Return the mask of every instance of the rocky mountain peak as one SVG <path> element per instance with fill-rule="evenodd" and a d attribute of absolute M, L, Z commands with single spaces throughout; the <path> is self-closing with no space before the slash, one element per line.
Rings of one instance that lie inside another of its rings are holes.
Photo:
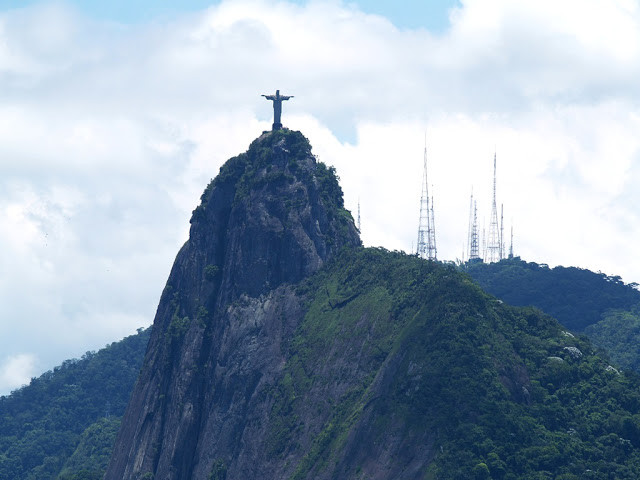
<path fill-rule="evenodd" d="M 152 472 L 159 478 L 190 478 L 197 463 L 205 460 L 202 451 L 212 446 L 211 436 L 221 424 L 211 423 L 211 408 L 245 408 L 258 388 L 261 376 L 270 376 L 282 366 L 280 344 L 284 330 L 291 332 L 299 318 L 299 301 L 287 286 L 295 284 L 316 271 L 344 247 L 360 246 L 361 242 L 350 213 L 344 209 L 342 193 L 334 170 L 317 161 L 306 138 L 299 132 L 284 129 L 265 133 L 254 141 L 246 152 L 228 160 L 204 191 L 200 205 L 193 211 L 189 238 L 178 254 L 160 301 L 142 371 L 127 410 L 105 479 L 134 478 Z M 226 424 L 231 436 L 245 417 L 230 415 Z M 238 390 L 247 389 L 241 402 L 235 399 Z"/>
<path fill-rule="evenodd" d="M 229 160 L 204 192 L 201 204 L 194 210 L 191 222 L 190 242 L 196 250 L 207 257 L 207 266 L 212 265 L 222 272 L 220 302 L 226 303 L 245 293 L 250 296 L 256 296 L 284 283 L 294 283 L 319 269 L 328 258 L 344 246 L 360 245 L 359 237 L 350 214 L 344 208 L 342 193 L 334 170 L 317 161 L 306 138 L 299 132 L 284 129 L 264 134 L 253 142 L 247 152 Z"/>

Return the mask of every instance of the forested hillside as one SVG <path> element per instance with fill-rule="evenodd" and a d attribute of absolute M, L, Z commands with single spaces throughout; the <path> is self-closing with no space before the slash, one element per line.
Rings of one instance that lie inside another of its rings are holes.
<path fill-rule="evenodd" d="M 636 479 L 640 474 L 640 383 L 635 375 L 620 374 L 584 338 L 577 338 L 551 318 L 531 308 L 513 308 L 494 300 L 451 268 L 380 250 L 364 250 L 340 256 L 336 262 L 300 287 L 301 292 L 312 292 L 309 310 L 290 343 L 285 373 L 274 393 L 275 401 L 268 445 L 274 455 L 287 458 L 311 405 L 325 394 L 314 414 L 326 419 L 291 478 L 332 478 L 320 475 L 325 469 L 341 472 L 336 478 L 357 478 L 357 466 L 372 468 L 373 458 L 418 469 L 409 459 L 423 441 L 423 455 L 434 457 L 422 476 L 403 474 L 402 478 L 465 479 Z M 402 444 L 395 454 L 381 446 L 394 439 Z M 348 366 L 352 358 L 358 366 Z"/>
<path fill-rule="evenodd" d="M 0 397 L 0 480 L 43 480 L 47 479 L 74 480 L 89 480 L 102 478 L 122 416 L 141 365 L 150 332 L 142 329 L 136 334 L 114 343 L 97 352 L 88 352 L 80 359 L 66 361 L 60 366 L 31 381 L 29 385 L 15 391 L 10 396 Z"/>
<path fill-rule="evenodd" d="M 640 371 L 640 292 L 636 283 L 626 284 L 618 277 L 573 267 L 560 267 L 550 268 L 546 265 L 523 261 L 517 257 L 490 264 L 478 263 L 467 264 L 463 267 L 483 289 L 510 304 L 521 306 L 535 306 L 558 320 L 569 329 L 575 332 L 582 332 L 591 338 L 596 345 L 606 350 L 613 360 L 623 367 Z"/>
<path fill-rule="evenodd" d="M 613 360 L 621 366 L 640 372 L 640 305 L 636 305 L 629 310 L 610 310 L 604 313 L 601 320 L 597 323 L 589 326 L 585 329 L 585 333 L 594 343 L 607 351 Z"/>
<path fill-rule="evenodd" d="M 475 263 L 467 264 L 463 267 L 486 291 L 514 306 L 535 306 L 555 318 L 572 331 L 581 332 L 587 327 L 600 321 L 604 313 L 611 309 L 627 310 L 640 302 L 640 292 L 635 288 L 637 284 L 624 284 L 621 278 L 574 267 L 558 267 L 550 268 L 546 265 L 523 261 L 517 257 L 494 263 Z"/>

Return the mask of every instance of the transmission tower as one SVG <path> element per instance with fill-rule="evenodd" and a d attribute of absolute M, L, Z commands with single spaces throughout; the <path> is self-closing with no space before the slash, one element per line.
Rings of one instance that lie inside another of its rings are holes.
<path fill-rule="evenodd" d="M 465 256 L 469 260 L 471 256 L 472 237 L 473 221 L 474 207 L 473 192 L 473 188 L 472 190 L 470 200 L 470 205 L 468 225 L 467 236 L 466 241 L 466 245 L 463 246 L 463 252 L 462 257 L 464 261 Z"/>
<path fill-rule="evenodd" d="M 424 168 L 421 197 L 420 202 L 420 213 L 418 234 L 417 247 L 417 256 L 430 260 L 437 260 L 437 254 L 435 240 L 435 226 L 433 206 L 433 198 L 430 199 L 428 189 L 427 164 L 427 155 L 426 138 L 425 138 L 424 161 Z"/>
<path fill-rule="evenodd" d="M 502 243 L 500 231 L 500 227 L 498 221 L 496 199 L 496 155 L 494 152 L 493 192 L 492 206 L 488 237 L 486 260 L 488 263 L 500 261 L 502 258 Z"/>
<path fill-rule="evenodd" d="M 468 240 L 469 250 L 468 258 L 470 263 L 482 261 L 479 254 L 479 242 L 477 220 L 477 206 L 472 193 L 471 196 L 470 206 L 469 227 L 469 236 Z"/>
<path fill-rule="evenodd" d="M 511 227 L 511 241 L 510 245 L 509 254 L 508 258 L 511 259 L 514 257 L 513 248 L 513 224 Z"/>
<path fill-rule="evenodd" d="M 487 257 L 487 239 L 485 221 L 483 218 L 483 226 L 482 230 L 481 247 L 482 257 L 480 258 L 486 259 Z"/>
<path fill-rule="evenodd" d="M 435 227 L 434 204 L 434 198 L 432 194 L 431 198 L 430 213 L 430 220 L 429 241 L 431 247 L 433 255 L 430 259 L 437 260 L 437 251 L 435 233 Z M 433 184 L 432 186 L 432 192 L 433 190 Z"/>
<path fill-rule="evenodd" d="M 505 205 L 501 204 L 501 208 L 500 229 L 500 259 L 506 258 L 505 257 L 505 251 L 506 249 L 504 241 L 504 206 Z"/>
<path fill-rule="evenodd" d="M 358 199 L 358 203 L 357 222 L 357 227 L 358 233 L 361 233 L 361 224 L 360 205 L 360 199 Z"/>

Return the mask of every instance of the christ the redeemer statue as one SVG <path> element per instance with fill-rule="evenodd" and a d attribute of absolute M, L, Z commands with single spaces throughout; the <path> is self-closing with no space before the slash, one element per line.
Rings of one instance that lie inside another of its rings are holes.
<path fill-rule="evenodd" d="M 268 100 L 273 101 L 274 115 L 274 122 L 272 126 L 272 131 L 278 130 L 282 128 L 281 117 L 282 106 L 282 102 L 294 97 L 292 96 L 282 96 L 279 94 L 279 90 L 276 90 L 276 95 L 261 95 Z"/>

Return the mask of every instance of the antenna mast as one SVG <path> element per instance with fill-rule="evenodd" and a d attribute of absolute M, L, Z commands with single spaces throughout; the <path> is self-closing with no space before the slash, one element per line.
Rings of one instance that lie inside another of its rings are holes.
<path fill-rule="evenodd" d="M 478 236 L 477 215 L 477 206 L 472 193 L 471 196 L 470 215 L 469 224 L 469 237 L 468 241 L 469 249 L 469 262 L 476 262 L 481 261 L 479 253 L 479 240 Z"/>
<path fill-rule="evenodd" d="M 357 227 L 358 233 L 361 233 L 361 224 L 360 205 L 360 199 L 358 199 L 358 203 L 357 222 Z"/>
<path fill-rule="evenodd" d="M 468 232 L 466 244 L 466 248 L 464 250 L 467 256 L 467 258 L 469 261 L 471 257 L 472 237 L 472 231 L 474 223 L 474 210 L 473 191 L 473 187 L 472 189 L 470 200 L 470 205 L 468 227 Z"/>
<path fill-rule="evenodd" d="M 513 224 L 511 227 L 511 240 L 509 253 L 509 257 L 511 260 L 514 256 L 513 249 Z"/>
<path fill-rule="evenodd" d="M 436 260 L 437 258 L 435 239 L 433 203 L 433 199 L 429 197 L 428 187 L 426 133 L 425 136 L 424 161 L 424 168 L 421 197 L 420 202 L 420 212 L 417 247 L 417 256 L 430 260 Z"/>
<path fill-rule="evenodd" d="M 496 262 L 502 259 L 502 252 L 500 231 L 500 227 L 498 223 L 496 199 L 496 155 L 494 152 L 493 192 L 491 217 L 490 221 L 487 248 L 487 263 Z"/>
<path fill-rule="evenodd" d="M 481 245 L 482 253 L 482 258 L 487 258 L 487 244 L 486 225 L 485 221 L 483 218 L 482 238 L 482 247 Z"/>
<path fill-rule="evenodd" d="M 500 259 L 502 259 L 506 257 L 505 253 L 504 232 L 504 206 L 505 205 L 501 204 L 501 208 L 500 229 Z"/>
<path fill-rule="evenodd" d="M 433 258 L 429 257 L 430 259 L 435 260 L 437 259 L 437 251 L 435 233 L 435 227 L 434 204 L 434 199 L 432 194 L 431 198 L 430 219 L 429 241 L 433 254 Z M 433 184 L 432 186 L 432 192 L 433 190 Z"/>

